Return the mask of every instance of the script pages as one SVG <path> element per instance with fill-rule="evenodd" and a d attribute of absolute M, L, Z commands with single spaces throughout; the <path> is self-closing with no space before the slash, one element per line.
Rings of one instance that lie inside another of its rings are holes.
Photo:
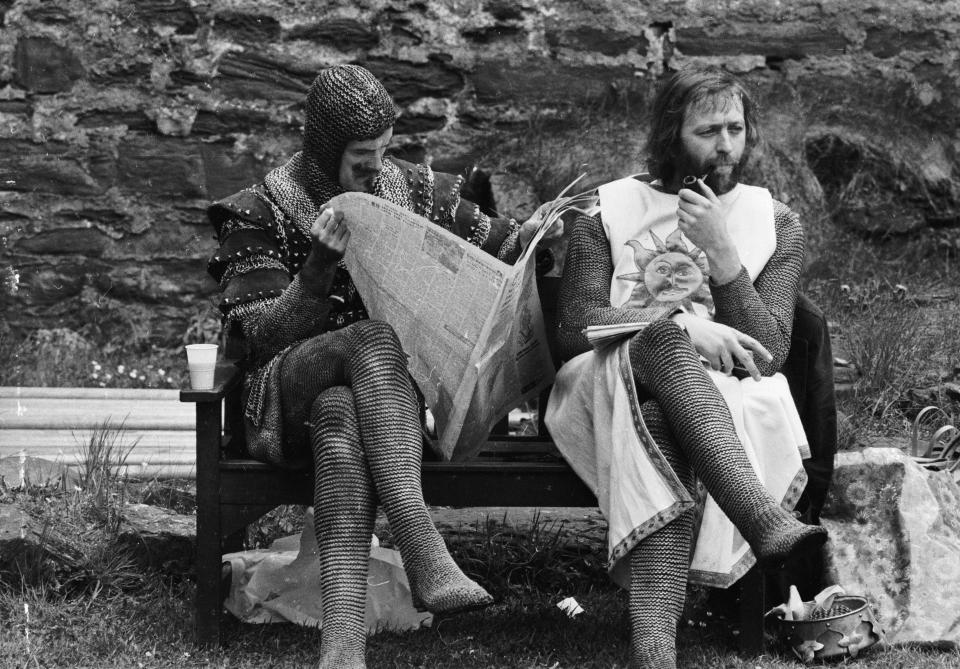
<path fill-rule="evenodd" d="M 382 199 L 364 193 L 344 193 L 329 203 L 343 212 L 351 234 L 344 261 L 371 317 L 391 324 L 409 358 L 409 368 L 436 420 L 441 456 L 453 460 L 468 458 L 480 449 L 494 423 L 510 409 L 552 383 L 555 372 L 548 349 L 536 285 L 533 249 L 547 226 L 542 226 L 515 265 L 508 265 L 422 217 Z"/>

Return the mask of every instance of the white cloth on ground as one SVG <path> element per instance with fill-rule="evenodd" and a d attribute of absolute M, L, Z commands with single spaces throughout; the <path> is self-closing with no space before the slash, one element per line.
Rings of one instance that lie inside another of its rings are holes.
<path fill-rule="evenodd" d="M 252 623 L 292 622 L 303 626 L 322 627 L 322 598 L 320 584 L 320 573 L 313 519 L 313 510 L 309 507 L 304 518 L 304 527 L 301 534 L 278 539 L 268 548 L 231 553 L 223 555 L 223 562 L 231 566 L 231 584 L 228 596 L 224 603 L 225 608 L 243 622 Z M 396 631 L 415 630 L 432 624 L 433 614 L 416 610 L 413 606 L 409 585 L 399 553 L 394 550 L 380 547 L 374 535 L 370 553 L 365 617 L 369 635 L 383 630 Z"/>

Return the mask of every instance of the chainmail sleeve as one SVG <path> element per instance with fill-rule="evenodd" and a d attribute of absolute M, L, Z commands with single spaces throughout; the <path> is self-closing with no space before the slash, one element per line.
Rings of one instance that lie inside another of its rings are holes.
<path fill-rule="evenodd" d="M 506 262 L 511 264 L 520 256 L 517 240 L 519 224 L 511 218 L 490 216 L 482 212 L 479 205 L 462 197 L 461 191 L 464 181 L 463 177 L 439 172 L 434 172 L 435 187 L 433 219 L 467 241 Z"/>
<path fill-rule="evenodd" d="M 561 358 L 565 360 L 590 349 L 590 344 L 582 331 L 586 326 L 637 322 L 648 323 L 668 317 L 677 311 L 676 304 L 656 304 L 643 308 L 625 308 L 613 306 L 610 301 L 610 288 L 614 270 L 609 244 L 599 215 L 594 217 L 581 215 L 573 222 L 559 295 L 559 312 L 557 342 Z"/>
<path fill-rule="evenodd" d="M 778 371 L 785 362 L 791 343 L 791 333 L 804 255 L 804 238 L 798 215 L 778 201 L 774 201 L 776 245 L 773 255 L 752 284 L 745 269 L 741 268 L 740 274 L 731 281 L 722 285 L 710 285 L 716 311 L 714 319 L 747 334 L 760 341 L 774 357 L 769 363 L 757 358 L 756 363 L 761 374 L 770 375 Z"/>

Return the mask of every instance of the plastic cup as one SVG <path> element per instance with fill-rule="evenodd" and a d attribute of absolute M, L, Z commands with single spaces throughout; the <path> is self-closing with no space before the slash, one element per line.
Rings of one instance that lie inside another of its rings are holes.
<path fill-rule="evenodd" d="M 187 344 L 186 349 L 191 386 L 195 390 L 208 390 L 213 388 L 218 346 L 214 344 Z"/>

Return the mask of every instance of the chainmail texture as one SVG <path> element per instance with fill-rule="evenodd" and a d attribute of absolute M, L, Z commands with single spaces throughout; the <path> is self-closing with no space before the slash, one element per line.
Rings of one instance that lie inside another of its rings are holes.
<path fill-rule="evenodd" d="M 630 571 L 629 612 L 631 624 L 631 666 L 646 669 L 676 669 L 676 632 L 685 601 L 689 560 L 692 545 L 693 513 L 689 511 L 644 539 L 632 550 L 630 557 Z M 650 434 L 681 482 L 692 496 L 696 495 L 694 474 L 687 459 L 674 443 L 666 419 L 655 401 L 650 400 L 641 404 L 641 413 Z"/>
<path fill-rule="evenodd" d="M 359 434 L 359 424 L 351 391 L 343 386 L 334 386 L 321 392 L 311 406 L 309 415 L 314 467 L 314 520 L 321 577 L 323 624 L 321 628 L 321 669 L 354 669 L 363 668 L 367 633 L 365 621 L 369 543 L 374 524 L 376 500 Z"/>
<path fill-rule="evenodd" d="M 415 600 L 435 613 L 476 607 L 491 603 L 489 594 L 465 575 L 453 561 L 425 506 L 421 484 L 422 437 L 418 408 L 407 370 L 405 356 L 391 326 L 379 321 L 365 320 L 342 329 L 312 338 L 295 347 L 285 356 L 280 376 L 285 432 L 284 447 L 288 449 L 311 449 L 311 442 L 305 426 L 314 398 L 332 386 L 346 386 L 351 389 L 357 418 L 357 428 L 374 489 L 397 541 Z M 335 475 L 324 473 L 325 479 L 332 485 L 338 485 Z M 296 459 L 297 453 L 286 453 L 284 457 Z"/>
<path fill-rule="evenodd" d="M 382 134 L 396 122 L 397 110 L 391 97 L 382 84 L 374 75 L 361 66 L 346 64 L 328 68 L 320 72 L 310 87 L 305 103 L 305 116 L 303 152 L 307 157 L 305 164 L 309 168 L 301 174 L 303 184 L 321 204 L 342 191 L 338 179 L 341 156 L 349 141 L 372 139 Z"/>
<path fill-rule="evenodd" d="M 613 268 L 609 245 L 598 217 L 580 216 L 574 224 L 560 293 L 558 339 L 561 354 L 566 360 L 590 348 L 581 330 L 588 325 L 638 321 L 651 323 L 630 341 L 630 359 L 646 425 L 669 463 L 690 491 L 695 474 L 749 543 L 761 562 L 774 562 L 799 549 L 822 542 L 823 528 L 803 525 L 774 501 L 756 476 L 739 441 L 726 403 L 706 372 L 687 334 L 668 318 L 673 308 L 627 309 L 612 307 L 609 297 Z M 675 630 L 684 600 L 691 540 L 691 514 L 686 514 L 640 542 L 631 553 L 631 595 L 632 653 L 634 666 L 674 669 L 676 661 Z M 766 375 L 778 371 L 788 351 L 804 242 L 797 218 L 785 206 L 775 203 L 777 245 L 773 256 L 753 285 L 744 271 L 728 285 L 711 286 L 717 310 L 717 320 L 747 333 L 763 342 L 775 359 L 760 370 Z"/>
<path fill-rule="evenodd" d="M 735 280 L 721 286 L 710 286 L 716 310 L 715 320 L 740 330 L 761 342 L 773 355 L 772 363 L 759 359 L 755 361 L 762 374 L 771 375 L 780 369 L 789 351 L 793 318 L 803 260 L 803 233 L 797 215 L 780 202 L 774 201 L 776 244 L 774 254 L 752 285 L 744 269 Z M 589 325 L 652 321 L 668 317 L 676 310 L 672 305 L 654 305 L 643 309 L 613 307 L 610 302 L 610 287 L 614 269 L 609 246 L 600 218 L 580 215 L 575 221 L 571 235 L 559 298 L 560 308 L 557 341 L 561 358 L 568 359 L 591 348 L 582 330 Z"/>

